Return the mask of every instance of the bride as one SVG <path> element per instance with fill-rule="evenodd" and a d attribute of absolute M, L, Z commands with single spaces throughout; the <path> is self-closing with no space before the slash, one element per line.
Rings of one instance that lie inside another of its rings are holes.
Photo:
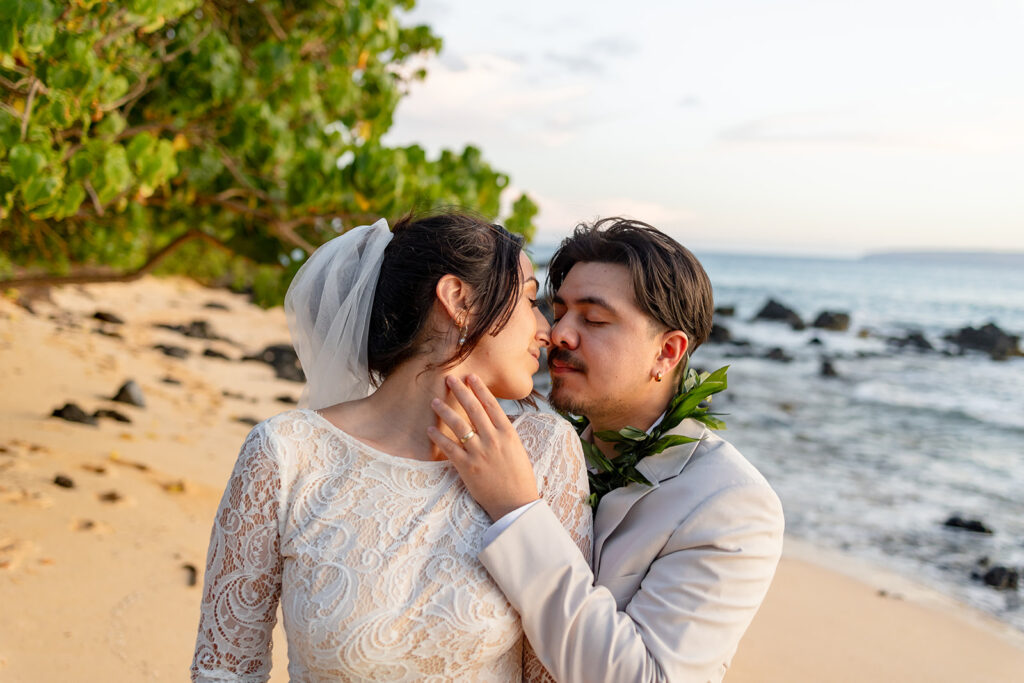
<path fill-rule="evenodd" d="M 540 349 L 548 343 L 549 325 L 536 307 L 538 284 L 519 237 L 466 214 L 452 212 L 401 220 L 391 232 L 384 221 L 352 230 L 319 248 L 298 272 L 287 293 L 285 306 L 293 341 L 308 380 L 304 399 L 311 408 L 288 411 L 256 425 L 243 445 L 214 521 L 208 556 L 192 679 L 266 681 L 271 667 L 271 635 L 280 601 L 288 644 L 289 678 L 298 681 L 377 680 L 541 680 L 547 675 L 524 640 L 517 615 L 476 558 L 491 519 L 471 498 L 455 470 L 426 435 L 430 427 L 464 443 L 477 434 L 452 434 L 430 406 L 434 396 L 445 396 L 452 410 L 462 410 L 444 383 L 476 375 L 497 398 L 524 399 L 531 395 Z M 527 411 L 512 422 L 535 470 L 538 492 L 557 513 L 588 559 L 591 547 L 591 520 L 581 447 L 571 426 L 554 416 Z"/>

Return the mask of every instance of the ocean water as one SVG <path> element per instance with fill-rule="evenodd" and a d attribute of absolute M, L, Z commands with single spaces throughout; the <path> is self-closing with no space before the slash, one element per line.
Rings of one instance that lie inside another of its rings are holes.
<path fill-rule="evenodd" d="M 998 591 L 971 578 L 984 562 L 1024 570 L 1024 357 L 995 362 L 981 353 L 958 354 L 941 336 L 964 326 L 993 322 L 1010 334 L 1024 334 L 1024 259 L 893 257 L 857 260 L 713 254 L 698 254 L 713 282 L 716 304 L 735 306 L 736 315 L 715 320 L 750 345 L 706 344 L 696 351 L 692 364 L 710 370 L 728 363 L 730 388 L 714 401 L 729 426 L 724 435 L 767 476 L 784 503 L 788 534 L 876 562 L 968 603 L 1024 631 L 1023 591 Z M 798 332 L 781 323 L 750 321 L 770 296 L 797 311 L 809 326 Z M 811 329 L 808 324 L 823 310 L 847 312 L 853 320 L 847 333 Z M 893 348 L 885 339 L 911 331 L 921 332 L 938 350 L 928 353 Z M 947 528 L 942 523 L 952 515 L 981 520 L 996 533 L 984 535 Z M 779 347 L 793 360 L 782 362 L 762 358 L 766 350 Z M 819 374 L 823 358 L 829 358 L 840 377 L 827 379 Z"/>

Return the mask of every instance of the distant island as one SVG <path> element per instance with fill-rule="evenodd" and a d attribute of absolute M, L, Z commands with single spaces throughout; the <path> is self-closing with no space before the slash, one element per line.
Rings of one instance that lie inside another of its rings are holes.
<path fill-rule="evenodd" d="M 880 262 L 934 264 L 981 265 L 1004 267 L 1024 267 L 1024 252 L 966 252 L 944 251 L 886 251 L 865 254 L 860 260 L 870 262 Z"/>

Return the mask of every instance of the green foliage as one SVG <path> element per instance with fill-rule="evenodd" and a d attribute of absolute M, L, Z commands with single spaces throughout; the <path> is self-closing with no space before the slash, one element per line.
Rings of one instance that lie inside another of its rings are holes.
<path fill-rule="evenodd" d="M 687 365 L 683 373 L 683 379 L 676 394 L 671 400 L 661 421 L 648 432 L 627 425 L 618 431 L 610 430 L 596 432 L 592 435 L 603 442 L 615 444 L 616 456 L 609 459 L 595 444 L 581 440 L 585 458 L 596 472 L 588 472 L 591 494 L 588 501 L 595 509 L 606 493 L 631 483 L 652 484 L 635 466 L 644 458 L 661 453 L 668 448 L 698 441 L 688 436 L 667 434 L 685 419 L 692 418 L 712 429 L 725 429 L 725 423 L 709 412 L 712 395 L 727 389 L 727 365 L 711 373 L 699 373 Z M 587 418 L 563 415 L 572 423 L 580 435 L 589 424 Z"/>
<path fill-rule="evenodd" d="M 106 1 L 0 0 L 0 251 L 5 275 L 15 266 L 59 274 L 87 266 L 105 266 L 117 272 L 131 272 L 148 264 L 153 254 L 189 231 L 201 231 L 204 240 L 188 243 L 160 262 L 158 272 L 184 272 L 203 280 L 250 288 L 263 303 L 279 302 L 286 280 L 314 247 L 346 229 L 384 217 L 394 219 L 413 208 L 460 204 L 497 220 L 508 177 L 492 168 L 474 146 L 429 159 L 421 146 L 389 147 L 380 142 L 409 83 L 425 75 L 410 62 L 414 56 L 439 50 L 440 41 L 427 26 L 401 26 L 394 10 L 411 8 L 412 0 L 259 1 L 145 0 Z M 523 194 L 512 205 L 506 226 L 531 238 L 537 206 Z"/>

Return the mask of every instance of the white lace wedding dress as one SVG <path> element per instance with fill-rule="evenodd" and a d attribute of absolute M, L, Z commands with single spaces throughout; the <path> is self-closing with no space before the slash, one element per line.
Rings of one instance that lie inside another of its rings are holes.
<path fill-rule="evenodd" d="M 290 679 L 294 681 L 496 681 L 543 680 L 547 674 L 524 643 L 518 617 L 476 558 L 490 519 L 469 495 L 452 465 L 446 461 L 425 462 L 386 454 L 354 439 L 311 410 L 293 410 L 256 425 L 244 444 L 215 518 L 208 556 L 192 677 L 204 681 L 266 681 L 271 667 L 271 635 L 280 599 L 288 645 Z M 591 549 L 591 512 L 585 501 L 587 486 L 581 447 L 571 426 L 555 416 L 528 412 L 513 422 L 534 465 L 541 496 L 552 506 L 589 560 Z"/>

